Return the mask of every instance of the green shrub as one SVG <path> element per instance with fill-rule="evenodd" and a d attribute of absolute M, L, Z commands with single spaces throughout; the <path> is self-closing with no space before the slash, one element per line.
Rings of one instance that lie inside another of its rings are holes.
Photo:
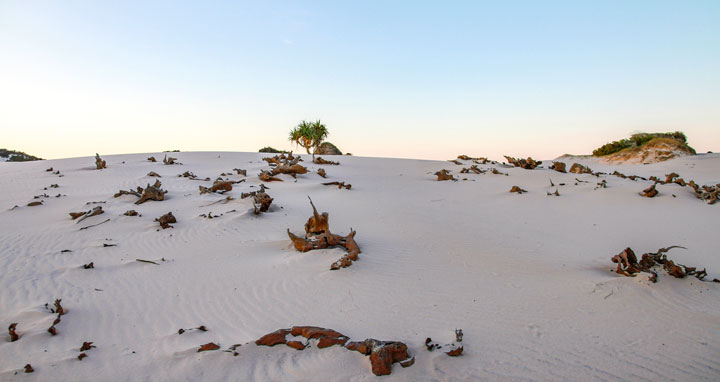
<path fill-rule="evenodd" d="M 663 133 L 638 133 L 634 134 L 628 139 L 623 139 L 618 141 L 614 141 L 606 144 L 597 149 L 593 150 L 593 156 L 603 156 L 615 153 L 627 148 L 643 146 L 653 139 L 658 138 L 668 138 L 677 140 L 683 143 L 687 143 L 687 139 L 684 133 L 679 131 Z"/>
<path fill-rule="evenodd" d="M 262 148 L 258 151 L 261 153 L 286 153 L 286 151 L 282 151 L 269 146 L 267 146 Z"/>

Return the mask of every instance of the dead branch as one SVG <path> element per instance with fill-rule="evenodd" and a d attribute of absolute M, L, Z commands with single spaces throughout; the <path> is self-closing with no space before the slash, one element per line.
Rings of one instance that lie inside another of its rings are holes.
<path fill-rule="evenodd" d="M 197 352 L 210 351 L 216 350 L 220 349 L 220 346 L 214 343 L 210 342 L 201 346 L 200 347 Z"/>
<path fill-rule="evenodd" d="M 140 262 L 153 264 L 155 265 L 159 265 L 158 263 L 153 261 L 141 259 L 136 259 L 136 261 Z"/>
<path fill-rule="evenodd" d="M 153 156 L 150 157 L 146 159 L 151 162 L 155 162 L 157 161 L 155 157 Z"/>
<path fill-rule="evenodd" d="M 253 195 L 254 199 L 254 214 L 257 215 L 263 212 L 267 212 L 273 200 L 269 195 L 264 192 L 264 190 L 259 190 Z"/>
<path fill-rule="evenodd" d="M 175 162 L 177 161 L 177 158 L 172 157 L 168 157 L 166 153 L 165 156 L 163 160 L 163 163 L 166 165 L 180 164 L 179 162 Z"/>
<path fill-rule="evenodd" d="M 503 173 L 496 169 L 497 168 L 492 168 L 491 173 L 494 174 L 499 175 L 503 175 L 508 176 L 508 174 L 507 173 Z"/>
<path fill-rule="evenodd" d="M 509 192 L 513 193 L 514 192 L 520 194 L 527 192 L 526 190 L 519 188 L 521 187 L 516 186 L 512 186 L 512 187 Z"/>
<path fill-rule="evenodd" d="M 477 165 L 473 165 L 469 168 L 464 168 L 459 172 L 462 173 L 468 173 L 472 172 L 476 174 L 481 174 L 486 172 L 486 170 L 483 170 L 479 169 Z"/>
<path fill-rule="evenodd" d="M 94 269 L 94 262 L 90 262 L 89 264 L 84 264 L 83 267 L 85 269 Z"/>
<path fill-rule="evenodd" d="M 318 156 L 314 159 L 313 163 L 321 165 L 337 165 L 341 164 L 339 162 L 329 161 L 322 158 Z"/>
<path fill-rule="evenodd" d="M 236 182 L 233 182 L 220 179 L 216 179 L 213 184 L 212 187 L 208 188 L 203 186 L 199 186 L 200 193 L 201 195 L 207 193 L 213 193 L 224 194 L 224 193 L 232 190 L 232 184 Z"/>
<path fill-rule="evenodd" d="M 75 213 L 71 212 L 70 215 L 73 220 L 80 218 L 77 222 L 76 224 L 77 224 L 89 217 L 96 216 L 104 213 L 102 206 L 97 206 L 92 209 L 92 210 L 82 213 Z"/>
<path fill-rule="evenodd" d="M 111 220 L 112 219 L 106 219 L 106 220 L 96 224 L 90 225 L 85 227 L 81 227 L 79 230 L 83 230 L 100 225 L 105 223 Z"/>
<path fill-rule="evenodd" d="M 149 200 L 160 201 L 164 201 L 164 195 L 168 192 L 161 189 L 161 184 L 159 180 L 157 180 L 152 186 L 148 184 L 146 188 L 143 190 L 139 200 L 134 203 L 137 205 L 141 204 Z"/>
<path fill-rule="evenodd" d="M 125 216 L 136 216 L 139 214 L 134 210 L 129 210 L 124 213 Z"/>
<path fill-rule="evenodd" d="M 340 182 L 334 181 L 336 182 L 332 182 L 322 183 L 322 185 L 337 185 L 338 187 L 338 189 L 340 189 L 344 188 L 349 190 L 352 186 L 351 184 L 347 184 L 346 186 L 345 182 Z"/>
<path fill-rule="evenodd" d="M 79 351 L 81 352 L 90 350 L 91 348 L 95 348 L 97 347 L 93 345 L 92 346 L 93 342 L 83 342 L 83 343 Z"/>
<path fill-rule="evenodd" d="M 371 367 L 372 371 L 376 376 L 387 375 L 391 373 L 392 364 L 398 362 L 403 367 L 408 367 L 414 364 L 414 357 L 409 356 L 407 345 L 401 342 L 391 341 L 380 341 L 371 338 L 361 342 L 349 342 L 344 347 L 350 350 L 359 352 L 370 357 Z"/>
<path fill-rule="evenodd" d="M 323 168 L 319 168 L 321 169 L 318 169 L 317 174 L 324 178 L 326 178 L 326 173 L 324 169 Z"/>
<path fill-rule="evenodd" d="M 677 278 L 683 278 L 686 276 L 693 276 L 702 281 L 708 275 L 705 269 L 699 271 L 694 267 L 689 267 L 681 264 L 677 264 L 667 258 L 666 252 L 674 248 L 679 248 L 686 249 L 685 247 L 677 246 L 672 246 L 660 249 L 654 253 L 644 253 L 639 261 L 631 248 L 627 248 L 611 259 L 613 263 L 617 263 L 616 273 L 626 276 L 635 276 L 641 272 L 651 273 L 649 280 L 653 282 L 657 282 L 657 274 L 654 268 L 659 265 L 670 275 Z"/>
<path fill-rule="evenodd" d="M 31 202 L 26 205 L 29 206 L 31 206 L 29 207 L 43 205 L 43 202 L 41 201 L 34 201 L 36 202 Z"/>
<path fill-rule="evenodd" d="M 158 177 L 162 177 L 159 174 L 153 171 L 149 172 L 147 175 L 147 176 Z"/>
<path fill-rule="evenodd" d="M 244 169 L 235 168 L 232 170 L 236 171 L 237 175 L 240 175 L 247 176 L 247 171 Z"/>
<path fill-rule="evenodd" d="M 171 212 L 166 213 L 168 214 L 163 215 L 160 217 L 155 219 L 154 221 L 158 222 L 163 229 L 170 228 L 175 228 L 169 224 L 174 223 L 178 222 L 177 221 L 175 217 L 173 216 Z"/>
<path fill-rule="evenodd" d="M 457 165 L 461 165 L 464 163 L 457 161 L 459 160 L 456 159 L 452 160 L 448 160 L 448 161 Z"/>
<path fill-rule="evenodd" d="M 96 169 L 100 170 L 101 169 L 105 169 L 106 167 L 106 161 L 102 160 L 99 155 L 100 154 L 96 153 L 95 161 L 96 167 Z"/>

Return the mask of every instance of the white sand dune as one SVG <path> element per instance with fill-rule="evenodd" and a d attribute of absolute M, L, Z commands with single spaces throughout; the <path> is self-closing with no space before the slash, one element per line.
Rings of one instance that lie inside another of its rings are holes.
<path fill-rule="evenodd" d="M 720 207 L 699 201 L 689 189 L 674 185 L 659 185 L 660 196 L 650 199 L 637 194 L 651 183 L 606 176 L 608 188 L 594 189 L 599 179 L 590 175 L 562 174 L 545 169 L 499 168 L 510 175 L 458 174 L 461 167 L 448 162 L 334 156 L 341 166 L 326 166 L 327 181 L 314 173 L 320 166 L 305 162 L 310 173 L 268 184 L 274 202 L 269 212 L 255 217 L 250 199 L 240 200 L 240 193 L 259 189 L 258 171 L 269 168 L 258 153 L 201 152 L 173 154 L 183 166 L 147 162 L 148 154 L 107 156 L 108 169 L 95 171 L 92 157 L 20 163 L 0 163 L 0 325 L 18 322 L 19 341 L 10 342 L 6 332 L 0 342 L 0 380 L 150 381 L 215 380 L 375 380 L 368 358 L 338 346 L 298 351 L 285 346 L 261 347 L 251 342 L 271 331 L 296 325 L 315 325 L 334 329 L 356 340 L 372 339 L 405 341 L 417 361 L 409 369 L 394 365 L 390 380 L 587 381 L 716 381 L 720 379 L 720 284 L 690 278 L 676 279 L 661 271 L 657 284 L 650 283 L 646 273 L 630 279 L 616 274 L 609 258 L 629 246 L 639 254 L 674 244 L 688 248 L 671 250 L 668 257 L 688 266 L 708 267 L 708 280 L 720 277 L 720 240 L 716 234 Z M 341 248 L 299 253 L 293 248 L 285 229 L 300 234 L 312 211 L 306 196 L 311 196 L 319 210 L 329 212 L 332 231 L 343 234 L 356 229 L 361 258 L 350 267 L 330 272 L 329 265 L 345 253 Z M 607 165 L 586 161 L 594 170 L 661 177 L 672 171 L 701 185 L 720 183 L 720 155 L 707 154 L 650 165 Z M 247 180 L 225 195 L 199 194 L 198 186 L 212 183 L 176 177 L 185 171 L 213 179 L 235 168 L 248 169 Z M 115 192 L 154 182 L 148 171 L 158 172 L 167 200 L 134 205 L 135 196 L 112 197 Z M 424 348 L 426 336 L 442 344 L 453 342 L 456 327 L 464 329 L 464 355 L 453 358 Z M 90 201 L 102 201 L 105 213 L 76 224 L 67 213 L 88 210 Z M 47 331 L 55 317 L 43 306 L 60 297 L 66 312 L 53 337 Z M 238 343 L 237 356 L 224 351 L 197 352 L 199 345 L 215 341 L 224 349 Z M 160 230 L 154 219 L 170 211 L 179 220 L 173 229 Z M 444 167 L 468 181 L 437 182 L 432 174 Z M 84 340 L 96 345 L 81 362 L 76 358 Z M 319 184 L 335 180 L 352 183 L 351 191 Z M 35 195 L 48 194 L 43 206 L 27 207 Z M 520 195 L 507 192 L 515 184 L 530 192 Z M 237 199 L 225 204 L 207 205 L 230 195 Z M 213 220 L 198 216 L 207 212 L 224 215 Z M 36 370 L 31 375 L 21 372 L 27 362 Z M 176 331 L 205 325 L 209 331 Z M 121 216 L 131 208 L 143 216 Z M 137 258 L 157 261 L 159 265 L 136 262 Z M 79 228 L 107 220 L 111 221 L 85 230 Z M 44 171 L 51 166 L 64 177 Z M 546 196 L 557 188 L 561 196 Z M 81 268 L 92 261 L 96 269 Z"/>

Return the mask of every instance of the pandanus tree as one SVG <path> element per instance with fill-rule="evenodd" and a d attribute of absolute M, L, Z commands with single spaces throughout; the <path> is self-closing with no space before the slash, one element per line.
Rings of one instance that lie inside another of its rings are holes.
<path fill-rule="evenodd" d="M 314 159 L 314 154 L 316 150 L 323 141 L 329 134 L 327 129 L 323 123 L 319 120 L 312 122 L 303 121 L 290 131 L 289 140 L 305 148 L 308 154 L 312 154 Z"/>

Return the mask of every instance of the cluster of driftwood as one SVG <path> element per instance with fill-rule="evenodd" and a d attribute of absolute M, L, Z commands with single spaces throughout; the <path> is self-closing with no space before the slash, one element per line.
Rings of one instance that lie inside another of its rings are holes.
<path fill-rule="evenodd" d="M 413 366 L 415 359 L 408 352 L 408 347 L 404 343 L 395 341 L 380 341 L 372 338 L 361 341 L 350 341 L 348 337 L 334 330 L 311 326 L 295 326 L 288 329 L 280 329 L 266 335 L 255 341 L 257 346 L 272 346 L 283 344 L 298 350 L 304 350 L 308 345 L 310 339 L 317 340 L 317 348 L 322 349 L 335 345 L 339 345 L 349 350 L 358 352 L 369 357 L 373 374 L 377 376 L 390 375 L 393 363 L 398 363 L 403 367 Z M 307 338 L 304 342 L 296 340 L 287 340 L 288 335 Z"/>
<path fill-rule="evenodd" d="M 305 225 L 305 237 L 299 237 L 287 230 L 288 235 L 297 250 L 301 252 L 306 252 L 315 249 L 323 249 L 335 246 L 342 246 L 349 252 L 331 265 L 330 269 L 335 270 L 352 265 L 352 262 L 357 260 L 360 250 L 354 239 L 356 232 L 352 230 L 347 236 L 341 236 L 330 232 L 329 225 L 329 216 L 327 212 L 319 214 L 311 199 L 310 203 L 313 209 L 313 216 L 310 217 Z"/>
<path fill-rule="evenodd" d="M 513 166 L 518 167 L 525 169 L 534 169 L 543 162 L 541 161 L 536 161 L 529 157 L 526 159 L 521 159 L 523 158 L 518 159 L 508 156 L 503 156 L 507 159 L 508 163 L 512 164 Z"/>
<path fill-rule="evenodd" d="M 672 246 L 660 249 L 654 253 L 644 253 L 639 261 L 637 257 L 632 249 L 628 247 L 620 253 L 612 257 L 612 262 L 617 264 L 616 273 L 626 276 L 635 276 L 642 271 L 651 274 L 649 280 L 653 282 L 657 282 L 657 273 L 653 270 L 656 266 L 661 267 L 670 275 L 677 278 L 683 278 L 687 276 L 694 276 L 702 281 L 708 274 L 705 269 L 699 271 L 694 267 L 689 267 L 681 264 L 677 264 L 671 260 L 668 259 L 665 253 L 674 248 L 686 248 L 679 246 Z M 720 282 L 717 278 L 713 282 Z"/>
<path fill-rule="evenodd" d="M 116 198 L 122 195 L 134 195 L 140 199 L 134 203 L 138 205 L 143 203 L 149 200 L 160 201 L 164 201 L 164 195 L 168 192 L 161 189 L 161 182 L 158 180 L 152 185 L 148 184 L 146 188 L 137 187 L 136 191 L 130 190 L 121 190 L 113 196 Z"/>
<path fill-rule="evenodd" d="M 61 322 L 61 316 L 67 313 L 61 305 L 61 299 L 56 299 L 54 303 L 54 309 L 48 307 L 48 304 L 45 304 L 50 310 L 52 314 L 57 314 L 56 318 L 48 329 L 47 331 L 53 336 L 57 335 L 57 331 L 55 326 Z"/>
<path fill-rule="evenodd" d="M 98 170 L 107 168 L 106 163 L 106 161 L 101 159 L 98 153 L 96 153 L 95 161 L 96 169 L 98 169 Z"/>
<path fill-rule="evenodd" d="M 272 168 L 271 170 L 263 171 L 258 175 L 261 180 L 266 182 L 277 181 L 281 181 L 283 180 L 275 176 L 281 174 L 286 174 L 290 175 L 294 178 L 299 174 L 304 174 L 308 172 L 307 168 L 297 163 L 303 160 L 298 156 L 293 156 L 291 152 L 286 156 L 285 154 L 277 155 L 273 157 L 267 157 L 263 158 Z"/>
<path fill-rule="evenodd" d="M 182 164 L 178 162 L 176 162 L 177 158 L 172 157 L 168 157 L 167 154 L 164 157 L 163 162 L 165 165 Z"/>
<path fill-rule="evenodd" d="M 486 172 L 488 170 L 483 170 L 478 168 L 478 165 L 473 165 L 469 168 L 464 168 L 459 172 L 462 173 L 469 173 L 482 174 Z"/>
<path fill-rule="evenodd" d="M 245 179 L 237 180 L 239 181 L 224 180 L 221 178 L 219 178 L 214 181 L 212 186 L 210 187 L 199 186 L 199 190 L 201 195 L 207 193 L 213 193 L 224 194 L 224 193 L 232 190 L 234 184 L 240 183 L 245 181 Z"/>

